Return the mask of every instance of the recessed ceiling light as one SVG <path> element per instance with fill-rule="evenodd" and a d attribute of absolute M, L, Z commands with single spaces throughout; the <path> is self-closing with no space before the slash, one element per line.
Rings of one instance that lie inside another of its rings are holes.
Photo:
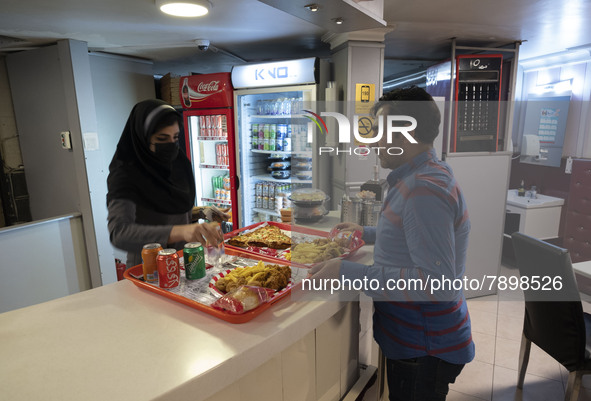
<path fill-rule="evenodd" d="M 312 12 L 315 12 L 319 10 L 319 5 L 317 4 L 309 4 L 304 6 L 305 8 Z"/>
<path fill-rule="evenodd" d="M 334 18 L 333 20 L 336 24 L 341 25 L 339 24 L 343 24 L 344 21 L 343 18 L 339 17 L 338 18 Z"/>
<path fill-rule="evenodd" d="M 206 15 L 211 7 L 211 2 L 204 0 L 155 0 L 156 4 L 162 12 L 170 15 L 182 17 L 198 17 Z"/>

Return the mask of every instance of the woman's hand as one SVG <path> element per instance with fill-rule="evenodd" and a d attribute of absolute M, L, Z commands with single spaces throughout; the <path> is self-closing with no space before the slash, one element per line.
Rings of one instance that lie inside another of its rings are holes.
<path fill-rule="evenodd" d="M 200 219 L 204 219 L 213 222 L 229 221 L 230 215 L 226 213 L 229 209 L 221 210 L 213 206 L 208 206 L 206 207 L 194 207 L 192 211 L 192 221 L 196 221 Z"/>
<path fill-rule="evenodd" d="M 204 247 L 208 244 L 216 246 L 223 241 L 223 235 L 219 226 L 217 223 L 202 223 L 204 224 L 195 223 L 193 224 L 173 226 L 169 239 L 169 243 L 173 243 L 182 241 L 189 242 L 200 242 Z"/>
<path fill-rule="evenodd" d="M 356 231 L 360 231 L 363 236 L 364 231 L 363 227 L 355 223 L 349 222 L 344 222 L 336 225 L 334 228 L 340 231 L 352 231 L 350 232 Z"/>

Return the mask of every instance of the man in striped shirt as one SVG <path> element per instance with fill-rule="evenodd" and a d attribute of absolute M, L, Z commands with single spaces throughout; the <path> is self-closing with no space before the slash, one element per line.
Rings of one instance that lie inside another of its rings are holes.
<path fill-rule="evenodd" d="M 431 96 L 422 89 L 413 87 L 406 89 L 398 89 L 384 95 L 372 110 L 377 119 L 395 115 L 411 116 L 417 120 L 416 128 L 409 132 L 417 143 L 412 143 L 401 133 L 394 132 L 388 144 L 386 132 L 378 143 L 380 151 L 378 157 L 382 167 L 392 170 L 387 178 L 390 188 L 384 201 L 377 227 L 361 227 L 348 222 L 336 226 L 341 230 L 360 229 L 367 243 L 375 242 L 374 265 L 368 266 L 348 261 L 333 260 L 311 269 L 311 280 L 335 277 L 351 280 L 374 280 L 380 283 L 376 290 L 363 289 L 374 301 L 373 334 L 387 360 L 387 373 L 390 400 L 410 401 L 415 400 L 446 400 L 449 383 L 453 383 L 465 364 L 474 359 L 474 346 L 471 335 L 471 325 L 465 298 L 461 289 L 450 285 L 435 292 L 432 279 L 451 282 L 461 280 L 464 274 L 470 224 L 465 200 L 449 166 L 438 160 L 433 145 L 440 122 L 440 113 Z M 400 285 L 403 281 L 408 285 L 412 281 L 424 284 L 422 288 Z M 384 149 L 398 147 L 404 151 L 388 152 Z M 392 283 L 398 283 L 397 289 L 392 289 Z M 374 131 L 379 131 L 376 121 Z"/>

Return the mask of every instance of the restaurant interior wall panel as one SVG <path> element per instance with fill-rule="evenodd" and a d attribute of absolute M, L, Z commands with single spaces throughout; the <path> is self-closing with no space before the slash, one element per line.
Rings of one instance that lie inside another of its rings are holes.
<path fill-rule="evenodd" d="M 570 182 L 569 198 L 564 207 L 566 216 L 565 221 L 563 246 L 569 249 L 573 263 L 591 260 L 591 159 L 575 159 L 573 163 L 572 176 Z"/>

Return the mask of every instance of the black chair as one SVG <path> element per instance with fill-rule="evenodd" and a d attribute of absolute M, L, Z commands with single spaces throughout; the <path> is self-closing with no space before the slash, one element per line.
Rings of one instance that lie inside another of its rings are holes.
<path fill-rule="evenodd" d="M 582 379 L 582 375 L 591 373 L 591 338 L 587 333 L 591 334 L 591 315 L 583 312 L 582 306 L 568 250 L 553 245 L 521 233 L 512 233 L 512 239 L 518 268 L 522 279 L 527 276 L 530 285 L 534 284 L 535 276 L 539 277 L 540 289 L 524 288 L 525 308 L 524 325 L 519 360 L 519 374 L 517 387 L 522 390 L 532 342 L 538 346 L 565 367 L 569 372 L 568 383 L 564 400 L 574 401 L 578 399 Z"/>

